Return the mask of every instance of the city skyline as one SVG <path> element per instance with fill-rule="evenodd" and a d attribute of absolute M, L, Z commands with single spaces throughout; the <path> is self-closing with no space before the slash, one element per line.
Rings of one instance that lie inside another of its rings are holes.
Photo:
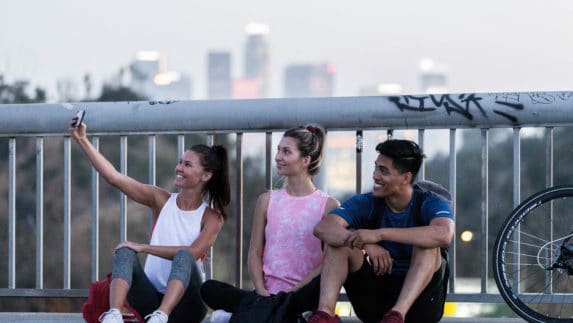
<path fill-rule="evenodd" d="M 68 78 L 80 84 L 84 74 L 91 74 L 97 88 L 102 81 L 110 79 L 120 66 L 126 66 L 139 50 L 155 50 L 169 56 L 170 69 L 191 75 L 193 98 L 207 98 L 207 56 L 209 51 L 228 51 L 232 53 L 233 75 L 242 75 L 243 48 L 245 44 L 244 26 L 252 21 L 266 23 L 270 28 L 268 33 L 271 87 L 268 96 L 281 97 L 282 79 L 285 66 L 294 63 L 331 62 L 336 68 L 335 96 L 358 96 L 361 88 L 383 83 L 401 84 L 403 93 L 419 93 L 418 62 L 426 56 L 448 66 L 448 85 L 451 92 L 484 92 L 569 90 L 573 85 L 569 70 L 573 64 L 572 23 L 573 3 L 563 0 L 540 3 L 532 0 L 484 1 L 460 2 L 449 0 L 432 2 L 414 1 L 399 3 L 384 1 L 363 1 L 358 5 L 336 0 L 307 2 L 269 3 L 259 0 L 250 0 L 241 2 L 209 3 L 194 1 L 174 1 L 160 5 L 150 0 L 113 2 L 106 0 L 95 3 L 61 0 L 49 2 L 23 0 L 9 3 L 0 14 L 0 73 L 10 79 L 29 79 L 32 83 L 48 89 L 53 100 L 56 81 Z"/>

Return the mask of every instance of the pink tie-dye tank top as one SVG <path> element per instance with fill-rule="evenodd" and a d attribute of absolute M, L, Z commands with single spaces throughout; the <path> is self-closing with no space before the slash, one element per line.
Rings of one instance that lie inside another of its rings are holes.
<path fill-rule="evenodd" d="M 323 256 L 320 240 L 313 235 L 313 229 L 324 214 L 328 195 L 318 189 L 308 196 L 292 196 L 287 193 L 285 188 L 271 192 L 266 218 L 265 237 L 265 245 L 263 257 L 263 271 L 265 288 L 272 294 L 288 290 L 299 282 L 321 263 Z"/>

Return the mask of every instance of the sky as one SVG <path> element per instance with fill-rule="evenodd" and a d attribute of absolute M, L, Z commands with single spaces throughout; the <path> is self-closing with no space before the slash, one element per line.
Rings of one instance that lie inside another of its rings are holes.
<path fill-rule="evenodd" d="M 54 100 L 56 80 L 67 79 L 79 83 L 85 74 L 91 75 L 96 85 L 108 80 L 123 66 L 129 64 L 139 50 L 156 50 L 167 57 L 168 69 L 189 74 L 192 80 L 192 96 L 198 100 L 206 97 L 206 71 L 207 53 L 211 50 L 229 50 L 232 54 L 233 76 L 241 77 L 246 24 L 254 21 L 268 24 L 271 62 L 271 96 L 281 96 L 283 69 L 289 63 L 333 63 L 336 69 L 335 96 L 357 96 L 361 88 L 383 83 L 400 83 L 405 93 L 419 93 L 419 63 L 422 58 L 429 58 L 447 67 L 449 92 L 549 91 L 573 89 L 573 3 L 569 0 L 479 0 L 396 1 L 376 0 L 343 1 L 339 0 L 293 0 L 287 1 L 259 0 L 225 1 L 168 0 L 164 1 L 138 0 L 50 0 L 3 0 L 0 15 L 0 72 L 7 80 L 26 79 L 49 90 L 50 99 Z"/>

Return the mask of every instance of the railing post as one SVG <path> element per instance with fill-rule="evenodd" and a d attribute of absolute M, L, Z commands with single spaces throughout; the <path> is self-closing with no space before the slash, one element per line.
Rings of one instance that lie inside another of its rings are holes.
<path fill-rule="evenodd" d="M 63 274 L 63 289 L 70 289 L 71 278 L 71 141 L 69 136 L 66 136 L 63 143 L 64 147 L 64 199 L 63 222 L 63 231 L 64 237 L 63 241 L 64 245 Z"/>
<path fill-rule="evenodd" d="M 454 216 L 454 222 L 457 217 L 456 212 L 456 200 L 457 192 L 456 187 L 457 165 L 456 142 L 456 129 L 450 129 L 449 163 L 449 188 L 452 198 L 452 209 Z M 450 250 L 449 255 L 451 260 L 450 265 L 450 270 L 451 272 L 449 288 L 451 293 L 455 292 L 455 287 L 457 274 L 456 261 L 456 232 L 454 232 L 454 237 L 452 243 L 452 247 Z"/>
<path fill-rule="evenodd" d="M 127 241 L 127 199 L 126 195 L 122 192 L 120 192 L 120 241 Z M 128 141 L 127 136 L 123 135 L 120 138 L 120 172 L 125 175 L 127 175 L 127 167 L 128 151 L 127 153 L 128 145 L 127 147 Z"/>
<path fill-rule="evenodd" d="M 92 207 L 91 211 L 92 215 L 92 281 L 96 281 L 99 280 L 99 175 L 96 169 L 92 165 L 91 170 L 91 193 Z M 95 135 L 92 139 L 92 145 L 94 146 L 95 150 L 99 151 L 99 138 Z"/>
<path fill-rule="evenodd" d="M 43 173 L 44 165 L 44 141 L 43 137 L 37 137 L 36 140 L 36 210 L 36 288 L 40 289 L 43 288 L 43 262 L 44 248 L 43 239 L 44 205 L 43 191 L 44 185 L 43 179 L 44 171 Z"/>
<path fill-rule="evenodd" d="M 488 224 L 488 215 L 489 217 L 488 209 L 489 205 L 488 180 L 489 171 L 488 167 L 489 159 L 488 149 L 489 145 L 488 134 L 488 129 L 481 129 L 481 198 L 481 250 L 482 248 L 481 257 L 481 293 L 487 293 L 487 288 L 489 264 L 488 239 L 489 235 Z"/>
<path fill-rule="evenodd" d="M 236 191 L 235 200 L 236 233 L 236 241 L 235 278 L 236 286 L 242 289 L 242 280 L 243 248 L 243 178 L 242 180 L 243 172 L 243 160 L 242 153 L 243 133 L 236 133 L 236 183 L 235 187 Z"/>
<path fill-rule="evenodd" d="M 16 270 L 15 264 L 16 262 L 16 218 L 16 138 L 11 137 L 9 140 L 9 156 L 8 160 L 9 168 L 8 191 L 9 191 L 8 198 L 8 288 L 16 288 L 15 280 Z"/>

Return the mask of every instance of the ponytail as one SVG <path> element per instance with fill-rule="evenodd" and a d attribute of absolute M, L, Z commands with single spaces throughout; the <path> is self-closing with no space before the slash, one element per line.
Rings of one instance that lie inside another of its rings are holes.
<path fill-rule="evenodd" d="M 227 150 L 222 145 L 215 145 L 211 147 L 202 144 L 191 146 L 190 150 L 191 150 L 201 155 L 201 163 L 204 169 L 211 172 L 212 176 L 206 185 L 203 193 L 207 200 L 210 206 L 217 210 L 221 215 L 224 220 L 226 220 L 228 216 L 227 208 L 230 202 L 229 164 Z"/>

